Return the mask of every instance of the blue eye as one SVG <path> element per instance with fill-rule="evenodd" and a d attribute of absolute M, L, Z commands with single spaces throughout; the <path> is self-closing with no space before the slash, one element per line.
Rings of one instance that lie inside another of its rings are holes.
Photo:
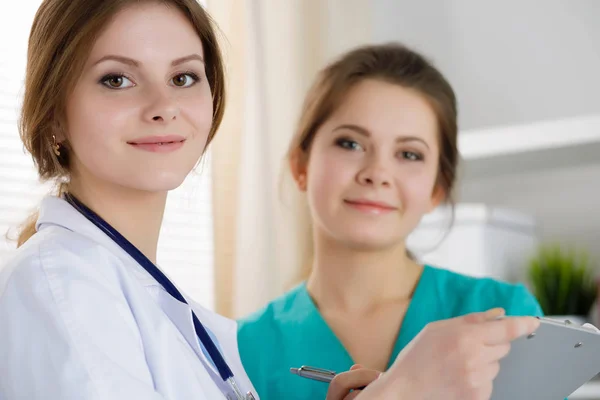
<path fill-rule="evenodd" d="M 362 150 L 362 146 L 357 142 L 353 140 L 343 138 L 335 140 L 336 145 L 342 148 L 355 151 L 358 150 Z"/>

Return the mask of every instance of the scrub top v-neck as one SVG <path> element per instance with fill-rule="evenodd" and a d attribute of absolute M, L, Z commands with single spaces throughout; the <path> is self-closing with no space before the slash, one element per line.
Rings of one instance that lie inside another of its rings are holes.
<path fill-rule="evenodd" d="M 290 368 L 306 365 L 340 372 L 348 370 L 355 362 L 324 319 L 307 291 L 306 284 L 302 283 L 282 296 L 269 303 L 266 307 L 239 321 L 238 340 L 241 359 L 246 371 L 262 400 L 326 398 L 327 384 L 298 377 L 289 372 Z M 426 265 L 416 286 L 399 330 L 388 366 L 392 364 L 401 350 L 430 322 L 497 307 L 504 307 L 508 315 L 542 315 L 539 304 L 523 285 L 506 283 L 488 278 L 475 278 Z"/>

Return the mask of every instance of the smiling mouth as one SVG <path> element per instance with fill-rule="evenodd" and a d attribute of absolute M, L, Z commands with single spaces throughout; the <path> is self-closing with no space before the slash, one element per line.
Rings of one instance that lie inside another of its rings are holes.
<path fill-rule="evenodd" d="M 181 141 L 176 141 L 160 142 L 144 143 L 140 143 L 132 142 L 129 144 L 136 145 L 153 145 L 151 144 L 158 145 L 166 145 L 176 143 L 182 143 L 183 141 L 183 140 Z"/>
<path fill-rule="evenodd" d="M 180 138 L 172 139 L 164 138 L 157 139 L 149 139 L 127 142 L 128 144 L 137 149 L 149 152 L 156 153 L 169 153 L 177 150 L 181 148 L 184 144 L 186 140 L 185 138 Z"/>
<path fill-rule="evenodd" d="M 344 203 L 352 208 L 365 213 L 378 215 L 393 212 L 397 210 L 397 208 L 387 204 L 376 202 L 357 200 L 344 200 Z"/>

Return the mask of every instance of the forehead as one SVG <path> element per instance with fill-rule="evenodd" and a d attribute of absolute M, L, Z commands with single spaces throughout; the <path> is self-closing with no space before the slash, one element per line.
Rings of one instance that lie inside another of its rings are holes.
<path fill-rule="evenodd" d="M 371 132 L 372 136 L 401 136 L 408 135 L 421 137 L 429 142 L 437 142 L 438 128 L 437 116 L 425 96 L 415 90 L 381 80 L 367 79 L 354 85 L 344 97 L 343 101 L 330 118 L 332 124 L 349 123 L 362 126 Z"/>
<path fill-rule="evenodd" d="M 191 23 L 177 7 L 156 2 L 148 2 L 127 7 L 117 13 L 102 32 L 94 44 L 90 56 L 90 60 L 101 57 L 106 54 L 115 53 L 143 61 L 172 60 L 193 53 L 202 55 L 202 44 L 201 40 Z"/>

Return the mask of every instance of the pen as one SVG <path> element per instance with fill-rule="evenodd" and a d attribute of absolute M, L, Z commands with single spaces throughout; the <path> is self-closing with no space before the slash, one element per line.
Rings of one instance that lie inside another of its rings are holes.
<path fill-rule="evenodd" d="M 290 372 L 301 377 L 327 383 L 330 383 L 337 374 L 333 371 L 307 366 L 302 366 L 299 368 L 291 368 Z M 367 386 L 363 386 L 353 390 L 362 390 Z"/>

